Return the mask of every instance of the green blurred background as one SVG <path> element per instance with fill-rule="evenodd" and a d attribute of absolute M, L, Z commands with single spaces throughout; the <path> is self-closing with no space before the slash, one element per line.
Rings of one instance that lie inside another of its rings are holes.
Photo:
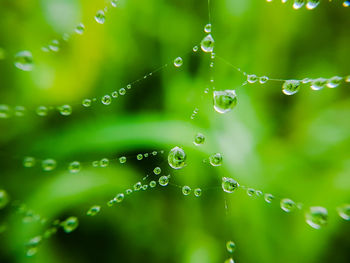
<path fill-rule="evenodd" d="M 60 231 L 41 245 L 37 255 L 31 258 L 25 257 L 25 245 L 29 239 L 43 232 L 47 227 L 39 223 L 24 223 L 11 205 L 0 211 L 0 224 L 8 227 L 0 236 L 0 262 L 186 262 L 197 263 L 222 262 L 229 257 L 224 246 L 227 240 L 235 240 L 237 248 L 233 255 L 236 262 L 248 263 L 295 262 L 350 262 L 350 224 L 337 216 L 335 208 L 340 204 L 350 202 L 350 86 L 344 84 L 337 88 L 314 91 L 304 88 L 294 96 L 283 96 L 279 82 L 241 86 L 243 76 L 217 59 L 214 71 L 216 89 L 236 89 L 239 104 L 231 113 L 220 115 L 213 110 L 211 95 L 203 92 L 209 85 L 209 55 L 190 51 L 204 36 L 203 27 L 208 21 L 207 0 L 120 0 L 119 8 L 111 9 L 109 2 L 86 0 L 0 0 L 0 46 L 4 52 L 0 64 L 0 104 L 24 105 L 30 109 L 42 105 L 73 104 L 73 114 L 67 118 L 54 112 L 47 117 L 39 117 L 29 112 L 25 118 L 0 119 L 0 188 L 6 189 L 13 201 L 19 200 L 35 211 L 51 220 L 77 216 L 80 222 L 78 229 L 70 234 Z M 350 9 L 341 7 L 341 1 L 322 1 L 319 7 L 312 11 L 292 9 L 291 4 L 283 5 L 278 1 L 267 3 L 262 0 L 214 0 L 211 8 L 215 54 L 248 72 L 278 78 L 330 77 L 349 75 L 350 43 Z M 222 176 L 234 177 L 241 184 L 305 203 L 305 207 L 316 205 L 325 206 L 329 212 L 329 224 L 325 229 L 315 230 L 305 223 L 303 212 L 285 213 L 279 207 L 278 201 L 270 205 L 261 198 L 249 198 L 242 190 L 228 196 L 218 188 Z M 206 189 L 200 199 L 193 196 L 183 196 L 180 189 L 171 186 L 133 194 L 116 208 L 107 208 L 106 202 L 117 193 L 125 190 L 148 174 L 159 164 L 164 174 L 171 173 L 173 183 Z M 79 103 L 86 97 L 100 97 L 120 88 L 167 63 L 168 67 L 156 74 L 135 84 L 132 89 L 108 106 L 96 105 L 85 110 Z M 79 174 L 70 174 L 66 168 L 69 162 L 76 160 L 88 163 L 106 157 L 113 159 L 123 155 L 130 157 L 124 166 L 116 162 L 108 168 L 98 169 L 85 165 Z M 81 21 L 87 28 L 82 36 L 73 35 L 70 41 L 62 45 L 60 52 L 42 53 L 39 48 L 73 29 Z M 183 146 L 188 156 L 188 166 L 180 171 L 170 170 L 165 155 L 174 146 Z M 56 158 L 59 167 L 53 172 L 43 172 L 38 165 L 31 169 L 23 169 L 21 157 L 28 155 L 40 158 Z M 29 73 L 14 68 L 13 55 L 22 50 L 31 50 L 36 68 Z M 216 151 L 224 154 L 224 164 L 220 167 L 211 167 L 201 161 Z M 97 24 L 92 17 L 107 4 L 109 8 L 104 26 Z M 136 154 L 164 149 L 165 154 L 136 162 Z M 87 209 L 96 203 L 102 206 L 102 213 L 92 218 L 85 216 Z M 197 131 L 206 135 L 206 144 L 196 148 L 192 142 Z M 172 60 L 178 56 L 183 57 L 184 65 L 178 69 L 172 66 Z M 196 107 L 200 110 L 192 122 L 190 116 Z"/>

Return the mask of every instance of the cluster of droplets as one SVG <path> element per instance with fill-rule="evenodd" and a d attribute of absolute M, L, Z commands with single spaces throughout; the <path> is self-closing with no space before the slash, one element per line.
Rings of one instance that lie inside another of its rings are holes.
<path fill-rule="evenodd" d="M 181 191 L 184 196 L 189 196 L 192 192 L 192 188 L 190 186 L 186 185 L 185 184 L 182 188 L 181 186 Z M 194 196 L 196 197 L 200 197 L 202 194 L 202 189 L 200 188 L 195 188 L 193 191 Z"/>
<path fill-rule="evenodd" d="M 1 103 L 0 108 L 0 119 L 7 119 L 11 117 L 22 117 L 28 114 L 29 110 L 25 107 L 23 106 L 19 106 L 11 107 L 7 105 Z M 51 107 L 45 106 L 38 106 L 34 111 L 37 116 L 43 117 L 48 116 L 49 112 L 55 110 L 56 110 L 63 116 L 68 116 L 72 114 L 72 106 L 67 104 L 64 105 L 55 107 L 49 106 Z"/>
<path fill-rule="evenodd" d="M 307 10 L 312 10 L 314 9 L 320 4 L 321 0 L 290 0 L 292 1 L 285 0 L 281 0 L 282 3 L 293 2 L 293 8 L 296 10 L 300 9 L 305 6 Z M 346 0 L 342 2 L 343 7 L 349 7 L 350 5 L 350 1 L 348 0 Z M 272 2 L 272 0 L 265 0 L 268 2 Z M 332 0 L 328 0 L 330 1 Z"/>

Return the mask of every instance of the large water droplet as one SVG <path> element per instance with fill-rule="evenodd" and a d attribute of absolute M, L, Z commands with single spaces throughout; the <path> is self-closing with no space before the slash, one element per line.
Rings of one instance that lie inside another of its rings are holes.
<path fill-rule="evenodd" d="M 223 191 L 227 192 L 228 193 L 233 193 L 239 186 L 238 181 L 237 183 L 234 179 L 227 177 L 222 177 L 222 187 Z"/>
<path fill-rule="evenodd" d="M 350 1 L 348 0 L 347 0 L 343 2 L 343 6 L 345 7 L 349 7 L 350 5 Z"/>
<path fill-rule="evenodd" d="M 111 96 L 107 95 L 106 95 L 101 98 L 101 102 L 105 105 L 110 105 L 112 101 L 112 100 Z"/>
<path fill-rule="evenodd" d="M 95 17 L 95 21 L 100 24 L 104 24 L 105 20 L 105 15 L 104 11 L 100 10 L 96 13 Z"/>
<path fill-rule="evenodd" d="M 16 67 L 24 71 L 31 71 L 33 68 L 33 59 L 32 55 L 30 51 L 19 51 L 15 56 L 15 61 L 14 63 Z"/>
<path fill-rule="evenodd" d="M 171 168 L 172 167 L 174 169 L 180 169 L 186 166 L 186 154 L 182 148 L 175 146 L 177 147 L 172 148 L 168 155 L 168 162 Z"/>
<path fill-rule="evenodd" d="M 226 113 L 230 111 L 236 106 L 237 102 L 237 97 L 235 91 L 236 90 L 227 90 L 223 91 L 215 91 L 213 92 L 214 108 L 218 113 Z"/>
<path fill-rule="evenodd" d="M 283 83 L 282 87 L 282 90 L 284 94 L 288 95 L 292 95 L 298 92 L 300 87 L 300 81 L 298 80 L 287 80 Z"/>
<path fill-rule="evenodd" d="M 305 213 L 305 217 L 307 224 L 311 226 L 312 228 L 319 229 L 327 224 L 328 218 L 328 213 L 326 208 L 317 206 L 318 207 L 310 207 L 308 211 Z"/>
<path fill-rule="evenodd" d="M 212 52 L 214 48 L 214 44 L 215 42 L 212 36 L 210 35 L 212 34 L 209 34 L 203 38 L 201 42 L 201 49 L 205 52 Z"/>

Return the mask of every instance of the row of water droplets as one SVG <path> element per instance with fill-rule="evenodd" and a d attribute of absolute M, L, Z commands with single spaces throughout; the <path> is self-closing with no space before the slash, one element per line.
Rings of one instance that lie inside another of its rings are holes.
<path fill-rule="evenodd" d="M 305 6 L 307 10 L 312 10 L 314 9 L 320 4 L 321 0 L 290 0 L 292 1 L 285 0 L 281 0 L 282 4 L 283 3 L 293 2 L 293 8 L 296 10 L 300 9 Z M 342 2 L 342 6 L 345 7 L 349 7 L 350 5 L 350 1 L 348 0 L 346 0 Z M 273 2 L 273 0 L 265 0 L 268 2 Z M 332 0 L 329 0 L 329 2 L 332 2 Z"/>

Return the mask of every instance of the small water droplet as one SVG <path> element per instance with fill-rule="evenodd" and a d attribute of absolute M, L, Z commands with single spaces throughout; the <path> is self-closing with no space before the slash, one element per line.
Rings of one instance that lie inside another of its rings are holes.
<path fill-rule="evenodd" d="M 88 210 L 86 214 L 89 216 L 93 216 L 97 215 L 100 211 L 101 207 L 97 205 L 93 206 Z"/>
<path fill-rule="evenodd" d="M 327 84 L 326 84 L 328 88 L 334 88 L 338 87 L 341 83 L 343 79 L 344 78 L 337 76 L 335 76 L 333 77 L 329 79 L 328 78 Z"/>
<path fill-rule="evenodd" d="M 201 49 L 205 52 L 212 52 L 214 49 L 214 44 L 215 42 L 212 36 L 210 35 L 212 34 L 207 34 L 209 35 L 205 36 L 201 42 Z"/>
<path fill-rule="evenodd" d="M 103 10 L 99 10 L 96 14 L 95 17 L 95 21 L 100 24 L 104 24 L 105 20 L 105 14 Z"/>
<path fill-rule="evenodd" d="M 316 79 L 315 79 L 311 81 L 311 86 L 309 87 L 313 90 L 320 90 L 324 88 L 327 82 L 327 79 L 323 78 L 318 78 Z"/>
<path fill-rule="evenodd" d="M 92 103 L 91 99 L 85 99 L 82 101 L 82 105 L 85 107 L 90 107 Z"/>
<path fill-rule="evenodd" d="M 126 163 L 127 159 L 125 156 L 123 156 L 119 158 L 119 162 L 122 164 Z"/>
<path fill-rule="evenodd" d="M 53 159 L 46 159 L 42 161 L 42 169 L 45 171 L 51 171 L 55 169 L 57 164 L 55 160 Z"/>
<path fill-rule="evenodd" d="M 66 116 L 68 116 L 72 114 L 72 107 L 69 105 L 62 105 L 64 106 L 60 106 L 58 109 L 61 115 Z"/>
<path fill-rule="evenodd" d="M 304 6 L 305 2 L 305 0 L 294 0 L 293 7 L 295 10 L 299 9 Z"/>
<path fill-rule="evenodd" d="M 163 186 L 167 186 L 169 182 L 169 178 L 166 176 L 161 176 L 159 179 L 159 185 Z"/>
<path fill-rule="evenodd" d="M 101 102 L 105 105 L 110 105 L 112 101 L 111 96 L 107 95 L 106 95 L 101 98 Z"/>
<path fill-rule="evenodd" d="M 83 34 L 85 30 L 85 26 L 81 23 L 77 25 L 75 29 L 75 32 L 78 34 L 82 35 Z"/>
<path fill-rule="evenodd" d="M 143 155 L 142 154 L 138 154 L 137 156 L 137 160 L 142 160 L 143 159 Z"/>
<path fill-rule="evenodd" d="M 251 188 L 248 188 L 246 192 L 247 192 L 247 195 L 251 197 L 255 195 L 255 189 Z"/>
<path fill-rule="evenodd" d="M 80 171 L 81 167 L 81 166 L 80 162 L 76 161 L 70 163 L 68 168 L 71 173 L 78 173 Z"/>
<path fill-rule="evenodd" d="M 315 8 L 319 5 L 320 1 L 321 0 L 308 0 L 307 5 L 306 3 L 306 8 L 310 10 L 314 9 Z"/>
<path fill-rule="evenodd" d="M 172 148 L 168 155 L 168 160 L 169 166 L 173 168 L 174 169 L 181 169 L 186 166 L 186 155 L 185 151 L 181 148 L 176 146 L 177 147 Z"/>
<path fill-rule="evenodd" d="M 300 81 L 298 80 L 287 80 L 283 83 L 282 88 L 282 92 L 286 95 L 293 95 L 299 91 L 300 85 Z"/>
<path fill-rule="evenodd" d="M 174 66 L 177 67 L 181 67 L 183 64 L 183 59 L 180 57 L 178 57 L 174 59 Z"/>
<path fill-rule="evenodd" d="M 100 167 L 104 168 L 108 166 L 109 164 L 109 159 L 108 158 L 104 158 L 102 159 L 101 159 L 99 163 Z"/>
<path fill-rule="evenodd" d="M 209 161 L 212 166 L 221 166 L 222 164 L 223 159 L 222 154 L 218 153 L 214 154 L 209 157 Z"/>
<path fill-rule="evenodd" d="M 118 0 L 112 0 L 111 3 L 112 7 L 117 7 L 117 4 Z"/>
<path fill-rule="evenodd" d="M 115 198 L 114 198 L 117 203 L 119 203 L 123 201 L 124 199 L 124 194 L 122 193 L 118 193 L 120 194 L 117 194 Z"/>
<path fill-rule="evenodd" d="M 290 200 L 292 199 L 285 198 L 280 201 L 280 205 L 281 209 L 285 211 L 286 212 L 290 212 L 294 210 L 296 206 L 294 201 Z"/>
<path fill-rule="evenodd" d="M 342 218 L 347 221 L 350 221 L 350 204 L 346 204 L 339 206 L 337 209 L 338 215 Z"/>
<path fill-rule="evenodd" d="M 233 253 L 235 250 L 236 246 L 234 242 L 232 241 L 228 241 L 226 244 L 226 248 L 229 253 Z"/>
<path fill-rule="evenodd" d="M 184 186 L 183 185 L 182 190 L 183 195 L 187 196 L 188 195 L 191 193 L 191 188 L 188 186 Z"/>
<path fill-rule="evenodd" d="M 197 133 L 194 139 L 193 143 L 197 146 L 204 144 L 205 140 L 205 136 L 203 134 L 199 133 Z"/>
<path fill-rule="evenodd" d="M 118 91 L 113 91 L 111 94 L 111 95 L 113 98 L 117 98 L 118 96 Z"/>
<path fill-rule="evenodd" d="M 24 106 L 17 106 L 14 108 L 14 112 L 15 116 L 19 117 L 23 117 L 25 114 L 27 110 L 26 109 Z"/>
<path fill-rule="evenodd" d="M 159 175 L 161 172 L 161 168 L 159 167 L 155 167 L 153 171 L 155 175 Z"/>
<path fill-rule="evenodd" d="M 204 28 L 204 32 L 207 33 L 211 33 L 212 25 L 209 23 L 205 25 Z"/>
<path fill-rule="evenodd" d="M 267 193 L 264 195 L 264 199 L 267 203 L 271 203 L 274 199 L 275 197 L 271 194 Z"/>
<path fill-rule="evenodd" d="M 125 96 L 126 92 L 125 88 L 121 88 L 120 90 L 119 88 L 119 94 L 123 96 L 124 94 Z"/>
<path fill-rule="evenodd" d="M 58 40 L 52 40 L 49 45 L 49 49 L 54 52 L 58 52 L 60 49 L 60 44 Z"/>
<path fill-rule="evenodd" d="M 23 161 L 23 166 L 27 168 L 30 168 L 35 166 L 36 161 L 34 157 L 25 157 Z"/>
<path fill-rule="evenodd" d="M 259 82 L 260 84 L 264 84 L 270 79 L 266 76 L 262 76 L 260 77 L 259 78 Z"/>
<path fill-rule="evenodd" d="M 310 207 L 308 211 L 305 214 L 305 218 L 308 225 L 315 229 L 319 229 L 327 225 L 328 217 L 328 213 L 326 208 L 317 206 L 318 207 Z"/>
<path fill-rule="evenodd" d="M 200 197 L 202 194 L 202 190 L 200 188 L 196 188 L 195 190 L 194 188 L 194 194 L 196 197 Z"/>
<path fill-rule="evenodd" d="M 222 177 L 222 188 L 224 192 L 229 193 L 233 193 L 239 186 L 238 181 L 237 183 L 234 179 L 227 177 Z"/>
<path fill-rule="evenodd" d="M 249 74 L 251 75 L 247 75 L 247 82 L 250 83 L 255 83 L 260 79 L 254 74 Z"/>
<path fill-rule="evenodd" d="M 78 227 L 79 223 L 78 218 L 73 216 L 68 218 L 63 222 L 61 224 L 62 226 L 64 231 L 67 233 L 71 233 L 72 232 Z"/>
<path fill-rule="evenodd" d="M 234 262 L 233 258 L 228 258 L 227 261 L 226 259 L 224 263 L 234 263 Z"/>
<path fill-rule="evenodd" d="M 36 112 L 38 116 L 46 116 L 48 113 L 48 108 L 45 106 L 39 106 L 38 108 L 37 106 Z"/>
<path fill-rule="evenodd" d="M 156 183 L 157 185 L 156 181 L 152 180 L 149 184 L 150 187 L 152 188 L 156 187 Z"/>
<path fill-rule="evenodd" d="M 33 68 L 34 67 L 32 53 L 29 51 L 19 51 L 15 56 L 15 61 L 14 63 L 17 68 L 22 70 L 25 71 L 31 71 Z"/>
<path fill-rule="evenodd" d="M 214 108 L 217 112 L 222 114 L 231 111 L 237 104 L 237 97 L 235 91 L 236 90 L 225 90 L 223 91 L 214 91 L 213 94 Z"/>
<path fill-rule="evenodd" d="M 197 47 L 199 46 L 194 46 L 193 48 L 193 52 L 197 52 L 199 48 Z"/>
<path fill-rule="evenodd" d="M 142 186 L 141 182 L 136 182 L 138 183 L 134 184 L 133 189 L 134 187 L 134 191 L 139 191 L 140 190 Z"/>
<path fill-rule="evenodd" d="M 0 107 L 0 119 L 5 119 L 9 118 L 11 114 L 11 110 L 9 106 L 7 105 L 1 104 Z"/>
<path fill-rule="evenodd" d="M 126 195 L 129 195 L 133 192 L 132 189 L 128 189 L 125 191 Z"/>

